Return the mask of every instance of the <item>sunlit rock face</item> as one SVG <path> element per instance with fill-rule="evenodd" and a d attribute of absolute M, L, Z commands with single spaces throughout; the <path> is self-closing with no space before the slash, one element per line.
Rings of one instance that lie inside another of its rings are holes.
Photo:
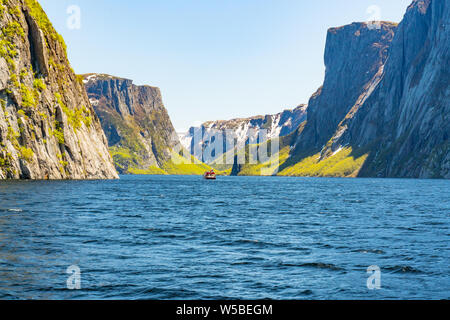
<path fill-rule="evenodd" d="M 54 29 L 38 2 L 34 0 L 10 0 L 0 2 L 0 26 L 2 30 L 0 37 L 0 167 L 0 179 L 110 179 L 118 177 L 108 150 L 107 141 L 97 117 L 90 103 L 81 79 L 75 75 L 67 58 L 64 40 Z"/>
<path fill-rule="evenodd" d="M 260 143 L 274 138 L 287 136 L 292 133 L 306 120 L 308 106 L 303 104 L 293 109 L 285 110 L 278 114 L 226 120 L 210 121 L 203 124 L 199 127 L 193 127 L 186 133 L 180 134 L 180 140 L 184 147 L 194 155 L 199 153 L 204 157 L 200 158 L 207 163 L 212 163 L 224 154 L 238 148 L 250 143 Z M 209 145 L 215 142 L 219 135 L 223 143 L 222 148 L 215 148 L 216 152 L 212 154 L 209 152 L 201 152 L 207 150 Z"/>
<path fill-rule="evenodd" d="M 161 168 L 170 159 L 172 150 L 179 142 L 178 137 L 172 124 L 167 111 L 164 106 L 160 89 L 155 87 L 134 85 L 132 80 L 117 77 L 103 74 L 85 74 L 84 83 L 91 102 L 96 112 L 99 117 L 108 140 L 117 170 L 121 173 L 130 173 L 134 170 L 148 170 L 148 168 Z"/>

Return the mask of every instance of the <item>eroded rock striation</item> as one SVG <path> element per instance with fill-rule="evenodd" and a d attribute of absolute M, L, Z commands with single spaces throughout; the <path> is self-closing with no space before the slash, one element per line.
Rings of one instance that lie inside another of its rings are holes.
<path fill-rule="evenodd" d="M 338 125 L 353 107 L 365 96 L 369 94 L 374 84 L 379 78 L 388 56 L 388 50 L 396 29 L 396 25 L 392 23 L 382 22 L 379 29 L 365 23 L 355 23 L 341 27 L 329 29 L 327 37 L 325 52 L 325 63 L 326 69 L 324 85 L 310 98 L 308 112 L 307 123 L 304 129 L 295 141 L 295 152 L 303 155 L 319 152 L 335 132 Z"/>
<path fill-rule="evenodd" d="M 431 178 L 450 178 L 450 155 L 449 150 L 450 120 L 449 74 L 450 42 L 450 2 L 443 0 L 415 0 L 408 8 L 403 20 L 397 28 L 391 24 L 381 23 L 381 29 L 369 29 L 367 24 L 354 24 L 336 29 L 330 29 L 325 57 L 327 71 L 323 87 L 311 98 L 307 123 L 292 141 L 293 149 L 288 160 L 281 167 L 281 174 L 289 175 L 338 176 Z"/>
<path fill-rule="evenodd" d="M 107 141 L 97 117 L 90 104 L 81 79 L 76 76 L 68 61 L 64 40 L 55 30 L 37 1 L 33 0 L 0 0 L 0 26 L 1 30 L 0 65 L 0 179 L 109 179 L 118 177 L 107 147 Z"/>
<path fill-rule="evenodd" d="M 384 67 L 382 78 L 360 109 L 349 122 L 343 124 L 344 135 L 333 137 L 334 148 L 347 144 L 360 148 L 367 147 L 370 155 L 358 175 L 363 176 L 429 178 L 450 178 L 450 59 L 450 2 L 445 0 L 416 0 L 409 7 L 404 18 L 397 31 L 390 50 L 389 58 Z"/>

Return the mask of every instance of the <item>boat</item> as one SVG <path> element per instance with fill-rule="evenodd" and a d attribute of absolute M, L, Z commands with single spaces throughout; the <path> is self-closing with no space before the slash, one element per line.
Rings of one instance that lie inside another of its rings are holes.
<path fill-rule="evenodd" d="M 204 179 L 209 180 L 216 180 L 216 172 L 215 174 L 214 170 L 212 170 L 210 171 L 205 173 L 204 175 Z"/>

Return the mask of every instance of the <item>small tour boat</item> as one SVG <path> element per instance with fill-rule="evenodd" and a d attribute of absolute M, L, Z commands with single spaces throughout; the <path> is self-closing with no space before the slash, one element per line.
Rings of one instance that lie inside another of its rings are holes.
<path fill-rule="evenodd" d="M 208 180 L 216 180 L 216 172 L 215 174 L 214 170 L 210 170 L 212 171 L 207 172 L 204 174 L 204 178 Z"/>

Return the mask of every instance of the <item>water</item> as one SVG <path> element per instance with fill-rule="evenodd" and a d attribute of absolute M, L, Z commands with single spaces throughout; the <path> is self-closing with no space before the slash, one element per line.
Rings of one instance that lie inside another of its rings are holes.
<path fill-rule="evenodd" d="M 450 181 L 436 180 L 326 179 L 262 177 L 221 177 L 216 181 L 204 181 L 200 177 L 160 176 L 123 176 L 120 181 L 0 182 L 0 299 L 325 299 L 450 299 L 449 251 Z M 74 264 L 81 269 L 81 290 L 68 290 L 66 269 Z M 372 265 L 381 267 L 381 290 L 367 289 L 367 268 Z"/>

